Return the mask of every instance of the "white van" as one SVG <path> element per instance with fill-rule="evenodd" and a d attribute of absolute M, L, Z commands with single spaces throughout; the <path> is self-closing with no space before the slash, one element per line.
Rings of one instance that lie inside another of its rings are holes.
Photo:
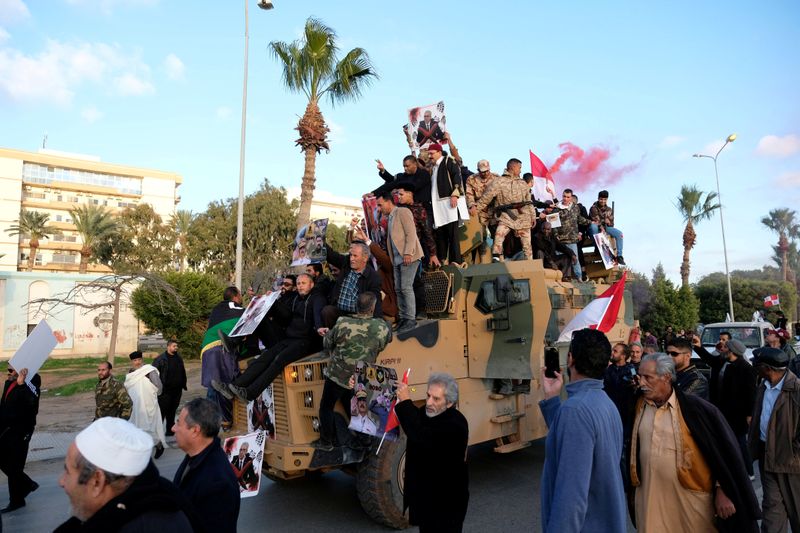
<path fill-rule="evenodd" d="M 753 350 L 766 345 L 765 336 L 767 330 L 775 328 L 770 322 L 724 322 L 709 324 L 704 327 L 701 337 L 701 342 L 704 348 L 714 354 L 721 333 L 726 332 L 730 333 L 732 338 L 743 342 L 747 349 L 745 355 L 746 360 L 752 363 Z M 700 359 L 694 356 L 692 361 L 701 369 L 708 367 Z"/>

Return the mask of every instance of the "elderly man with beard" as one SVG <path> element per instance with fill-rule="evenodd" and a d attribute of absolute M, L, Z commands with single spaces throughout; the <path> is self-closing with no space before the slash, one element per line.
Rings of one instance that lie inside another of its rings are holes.
<path fill-rule="evenodd" d="M 162 389 L 162 383 L 160 379 L 158 370 L 153 366 L 143 362 L 143 355 L 141 351 L 134 351 L 129 356 L 133 367 L 126 376 L 124 384 L 132 402 L 132 411 L 129 419 L 132 424 L 146 432 L 151 436 L 155 447 L 155 459 L 160 458 L 166 445 L 165 433 L 158 399 L 158 395 Z"/>
<path fill-rule="evenodd" d="M 417 408 L 410 398 L 410 390 L 405 383 L 398 384 L 395 412 L 407 438 L 404 495 L 404 509 L 409 509 L 409 520 L 412 525 L 418 525 L 420 532 L 452 533 L 461 531 L 466 513 L 469 499 L 466 453 L 468 441 L 468 424 L 466 418 L 454 407 L 458 400 L 458 384 L 452 376 L 442 373 L 433 373 L 429 378 L 425 405 Z"/>
<path fill-rule="evenodd" d="M 635 504 L 634 522 L 639 532 L 689 531 L 693 532 L 716 531 L 756 532 L 760 510 L 736 438 L 720 411 L 708 402 L 675 386 L 676 378 L 675 362 L 671 356 L 661 353 L 644 355 L 638 371 L 642 396 L 637 402 L 632 430 L 630 455 L 628 463 Z"/>
<path fill-rule="evenodd" d="M 153 532 L 188 533 L 195 530 L 189 520 L 185 502 L 174 485 L 160 476 L 158 470 L 150 460 L 152 441 L 148 435 L 127 421 L 112 417 L 105 417 L 97 420 L 78 434 L 68 450 L 59 484 L 64 490 L 70 500 L 72 517 L 55 529 L 56 533 L 79 532 L 134 532 L 149 531 Z"/>

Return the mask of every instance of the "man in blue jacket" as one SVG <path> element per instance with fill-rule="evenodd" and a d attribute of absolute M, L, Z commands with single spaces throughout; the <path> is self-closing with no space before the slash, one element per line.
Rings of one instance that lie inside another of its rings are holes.
<path fill-rule="evenodd" d="M 623 532 L 627 530 L 626 502 L 620 465 L 623 446 L 623 431 L 619 412 L 604 391 L 602 378 L 611 354 L 611 346 L 604 334 L 597 330 L 584 329 L 574 332 L 570 345 L 567 364 L 570 381 L 566 386 L 568 399 L 562 403 L 559 396 L 564 381 L 562 375 L 556 371 L 555 377 L 547 377 L 542 367 L 543 398 L 539 405 L 549 430 L 545 445 L 545 459 L 541 487 L 542 531 L 563 533 L 584 531 Z"/>
<path fill-rule="evenodd" d="M 216 533 L 235 533 L 240 507 L 240 494 L 238 482 L 217 436 L 220 429 L 221 415 L 217 406 L 209 400 L 202 398 L 197 398 L 184 405 L 173 428 L 177 444 L 186 454 L 175 475 L 173 482 L 190 503 L 194 512 L 193 523 L 202 526 L 204 531 Z"/>

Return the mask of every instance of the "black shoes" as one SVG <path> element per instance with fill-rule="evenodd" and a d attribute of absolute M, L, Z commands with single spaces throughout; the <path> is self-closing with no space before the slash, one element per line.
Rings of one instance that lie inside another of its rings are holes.
<path fill-rule="evenodd" d="M 239 399 L 246 404 L 250 401 L 247 396 L 247 391 L 245 388 L 234 385 L 232 383 L 228 385 L 228 390 L 235 396 Z"/>
<path fill-rule="evenodd" d="M 155 452 L 154 457 L 155 459 L 159 459 L 163 454 L 165 450 L 163 444 L 159 442 L 155 447 Z"/>
<path fill-rule="evenodd" d="M 8 506 L 0 510 L 0 513 L 6 513 L 14 511 L 23 507 L 27 504 L 23 501 L 21 502 L 10 502 Z M 38 484 L 37 483 L 36 488 L 38 488 Z"/>
<path fill-rule="evenodd" d="M 334 445 L 326 439 L 320 438 L 311 443 L 311 446 L 316 449 L 322 451 L 333 451 Z"/>
<path fill-rule="evenodd" d="M 398 333 L 402 333 L 411 330 L 417 326 L 416 320 L 408 319 L 401 321 L 399 326 L 397 330 Z"/>
<path fill-rule="evenodd" d="M 623 258 L 624 257 L 620 255 L 616 257 L 617 264 L 620 266 L 626 266 L 626 264 Z"/>
<path fill-rule="evenodd" d="M 216 380 L 211 380 L 211 387 L 229 401 L 233 399 L 233 395 L 228 388 L 228 384 L 222 383 Z"/>

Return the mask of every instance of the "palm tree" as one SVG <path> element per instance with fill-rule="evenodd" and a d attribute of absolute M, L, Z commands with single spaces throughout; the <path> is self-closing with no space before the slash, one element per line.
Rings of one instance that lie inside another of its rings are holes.
<path fill-rule="evenodd" d="M 48 238 L 48 234 L 56 233 L 58 231 L 49 225 L 49 214 L 34 211 L 30 211 L 23 209 L 16 224 L 12 225 L 6 230 L 11 236 L 16 235 L 26 236 L 29 240 L 30 254 L 28 258 L 28 264 L 27 271 L 32 272 L 39 245 L 39 239 Z"/>
<path fill-rule="evenodd" d="M 178 210 L 172 217 L 173 228 L 177 234 L 178 246 L 177 257 L 179 261 L 179 271 L 183 272 L 185 268 L 185 261 L 187 253 L 187 240 L 190 227 L 194 220 L 194 214 L 189 210 Z"/>
<path fill-rule="evenodd" d="M 93 204 L 85 204 L 70 210 L 72 220 L 82 240 L 81 255 L 79 273 L 86 273 L 89 261 L 95 245 L 101 240 L 113 234 L 117 229 L 117 222 L 111 213 L 104 208 Z"/>
<path fill-rule="evenodd" d="M 690 269 L 690 251 L 695 246 L 697 238 L 694 225 L 706 219 L 710 219 L 714 211 L 720 207 L 720 203 L 714 203 L 718 193 L 712 192 L 705 193 L 697 189 L 696 185 L 688 186 L 683 184 L 675 205 L 686 224 L 683 234 L 683 243 L 684 251 L 680 271 L 683 286 L 688 288 Z"/>
<path fill-rule="evenodd" d="M 770 210 L 768 217 L 762 218 L 761 222 L 768 228 L 779 235 L 777 252 L 780 254 L 781 261 L 782 277 L 784 281 L 790 281 L 790 275 L 789 262 L 787 257 L 790 245 L 790 241 L 800 237 L 800 224 L 796 218 L 797 213 L 793 210 L 784 208 Z"/>
<path fill-rule="evenodd" d="M 295 142 L 305 154 L 305 165 L 301 188 L 300 206 L 297 221 L 299 229 L 308 223 L 315 184 L 315 167 L 316 155 L 324 149 L 329 150 L 327 139 L 328 128 L 318 105 L 321 98 L 327 96 L 332 104 L 358 100 L 364 88 L 378 78 L 367 52 L 361 48 L 354 48 L 341 58 L 337 58 L 338 49 L 334 30 L 312 17 L 306 21 L 303 37 L 291 43 L 277 42 L 270 43 L 271 51 L 283 66 L 283 82 L 290 91 L 303 93 L 308 99 L 307 107 L 296 128 L 301 136 Z"/>

